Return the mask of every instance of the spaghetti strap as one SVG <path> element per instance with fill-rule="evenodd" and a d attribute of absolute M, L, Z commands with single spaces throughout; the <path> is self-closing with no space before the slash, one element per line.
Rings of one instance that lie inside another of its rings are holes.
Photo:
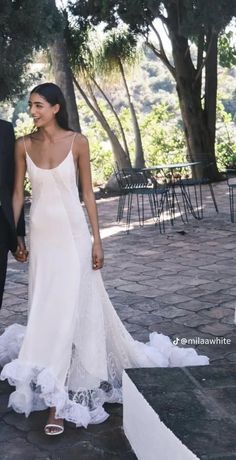
<path fill-rule="evenodd" d="M 27 152 L 25 140 L 25 136 L 23 136 L 23 140 L 25 152 L 27 155 Z"/>
<path fill-rule="evenodd" d="M 73 147 L 74 141 L 78 133 L 76 132 L 73 137 L 71 144 L 70 150 L 71 152 Z"/>

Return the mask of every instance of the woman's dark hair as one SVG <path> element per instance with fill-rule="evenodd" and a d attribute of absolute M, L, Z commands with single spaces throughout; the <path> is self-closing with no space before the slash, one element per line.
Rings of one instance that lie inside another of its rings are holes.
<path fill-rule="evenodd" d="M 46 100 L 49 104 L 53 106 L 59 104 L 61 109 L 56 113 L 55 117 L 59 126 L 65 130 L 71 130 L 68 123 L 68 115 L 65 98 L 60 88 L 55 84 L 50 82 L 48 83 L 44 83 L 37 86 L 32 90 L 30 94 L 37 93 Z"/>

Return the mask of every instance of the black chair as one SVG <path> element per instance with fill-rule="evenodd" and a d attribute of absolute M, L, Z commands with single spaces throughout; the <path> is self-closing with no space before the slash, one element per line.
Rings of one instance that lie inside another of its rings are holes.
<path fill-rule="evenodd" d="M 133 197 L 136 197 L 139 223 L 140 227 L 144 225 L 145 215 L 144 197 L 147 196 L 151 212 L 155 225 L 159 224 L 160 233 L 165 232 L 165 223 L 163 215 L 164 211 L 169 211 L 168 186 L 154 182 L 150 176 L 140 169 L 123 169 L 116 171 L 116 175 L 121 192 L 119 200 L 117 216 L 119 222 L 123 218 L 126 196 L 128 201 L 127 206 L 126 225 L 128 233 L 129 231 L 132 211 Z"/>
<path fill-rule="evenodd" d="M 204 175 L 201 179 L 193 178 L 195 177 L 189 178 L 180 179 L 179 184 L 182 191 L 188 212 L 189 212 L 198 220 L 202 219 L 204 215 L 203 210 L 204 210 L 203 203 L 203 191 L 202 189 L 203 185 L 207 185 L 209 189 L 212 202 L 217 213 L 219 212 L 212 184 L 208 176 L 208 172 L 212 164 L 210 161 L 210 163 L 205 160 L 204 156 L 201 156 L 201 162 Z"/>
<path fill-rule="evenodd" d="M 236 169 L 231 168 L 233 169 L 228 169 L 225 171 L 227 182 L 228 187 L 229 191 L 229 198 L 230 216 L 231 222 L 234 223 L 235 221 L 235 208 L 234 201 L 235 203 L 234 196 L 234 192 L 236 189 Z"/>
<path fill-rule="evenodd" d="M 168 170 L 168 165 L 159 170 L 162 177 L 162 181 L 167 183 L 169 188 L 170 205 L 171 222 L 173 226 L 176 216 L 177 212 L 183 223 L 188 222 L 188 212 L 191 206 L 191 203 L 189 195 L 186 191 L 184 186 L 184 182 L 182 178 L 182 166 L 174 166 L 175 165 L 174 161 Z"/>
<path fill-rule="evenodd" d="M 117 212 L 117 217 L 116 221 L 119 223 L 123 218 L 124 211 L 126 200 L 126 198 L 130 192 L 130 185 L 127 181 L 125 177 L 126 172 L 128 175 L 130 171 L 140 171 L 140 168 L 136 169 L 137 168 L 132 168 L 120 169 L 117 163 L 116 162 L 116 167 L 113 167 L 114 173 L 118 184 L 119 190 L 119 198 Z"/>
<path fill-rule="evenodd" d="M 126 198 L 129 193 L 129 188 L 126 187 L 126 183 L 124 179 L 123 178 L 123 174 L 121 170 L 117 167 L 118 168 L 114 169 L 114 173 L 118 184 L 119 190 L 119 198 L 117 212 L 117 216 L 116 220 L 118 223 L 123 219 L 123 215 L 125 206 Z"/>
<path fill-rule="evenodd" d="M 170 200 L 170 206 L 171 222 L 173 226 L 176 217 L 176 213 L 178 213 L 183 223 L 188 222 L 188 209 L 189 207 L 188 198 L 184 192 L 184 188 L 182 184 L 181 176 L 177 174 L 173 170 L 168 174 L 163 175 L 168 181 Z"/>

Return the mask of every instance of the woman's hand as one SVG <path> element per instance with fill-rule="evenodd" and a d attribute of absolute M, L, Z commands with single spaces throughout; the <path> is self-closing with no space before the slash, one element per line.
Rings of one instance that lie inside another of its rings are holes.
<path fill-rule="evenodd" d="M 24 237 L 22 237 L 18 236 L 17 239 L 18 243 L 16 251 L 13 254 L 13 255 L 18 262 L 22 262 L 22 263 L 27 261 L 28 256 L 28 252 L 26 248 Z"/>
<path fill-rule="evenodd" d="M 23 262 L 22 263 L 27 261 L 28 253 L 29 252 L 25 249 L 23 252 L 22 250 L 18 245 L 17 248 L 15 252 L 13 254 L 14 258 L 19 262 Z"/>
<path fill-rule="evenodd" d="M 94 242 L 92 248 L 92 266 L 94 270 L 97 270 L 102 268 L 103 267 L 104 259 L 104 255 L 103 251 L 102 244 L 101 242 Z"/>

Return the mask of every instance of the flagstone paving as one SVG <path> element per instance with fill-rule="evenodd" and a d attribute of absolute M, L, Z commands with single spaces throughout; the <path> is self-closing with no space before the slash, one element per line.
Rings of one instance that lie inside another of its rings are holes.
<path fill-rule="evenodd" d="M 124 224 L 117 225 L 115 221 L 118 201 L 118 197 L 99 200 L 98 205 L 105 254 L 104 281 L 111 300 L 124 324 L 135 339 L 147 341 L 150 333 L 156 331 L 166 334 L 183 346 L 187 346 L 190 341 L 199 353 L 209 355 L 212 365 L 236 364 L 236 346 L 234 317 L 236 304 L 236 224 L 230 223 L 227 184 L 223 182 L 214 186 L 216 197 L 220 213 L 216 214 L 210 199 L 208 188 L 204 189 L 205 199 L 204 219 L 198 222 L 191 216 L 185 225 L 178 216 L 173 228 L 167 224 L 165 234 L 160 234 L 158 226 L 154 226 L 152 220 L 148 219 L 143 228 L 138 227 L 136 208 L 133 209 L 130 232 L 127 234 Z M 58 438 L 47 438 L 42 432 L 42 427 L 46 419 L 46 412 L 33 413 L 28 419 L 7 409 L 7 400 L 11 389 L 4 381 L 0 386 L 0 460 L 36 460 L 40 459 L 61 460 L 67 459 L 94 460 L 127 460 L 136 458 L 123 434 L 122 427 L 122 406 L 110 404 L 107 408 L 111 415 L 105 423 L 85 429 L 76 429 L 67 423 L 64 435 Z M 8 324 L 16 323 L 25 324 L 27 316 L 27 264 L 21 265 L 10 257 L 3 305 L 0 315 L 0 334 Z"/>

